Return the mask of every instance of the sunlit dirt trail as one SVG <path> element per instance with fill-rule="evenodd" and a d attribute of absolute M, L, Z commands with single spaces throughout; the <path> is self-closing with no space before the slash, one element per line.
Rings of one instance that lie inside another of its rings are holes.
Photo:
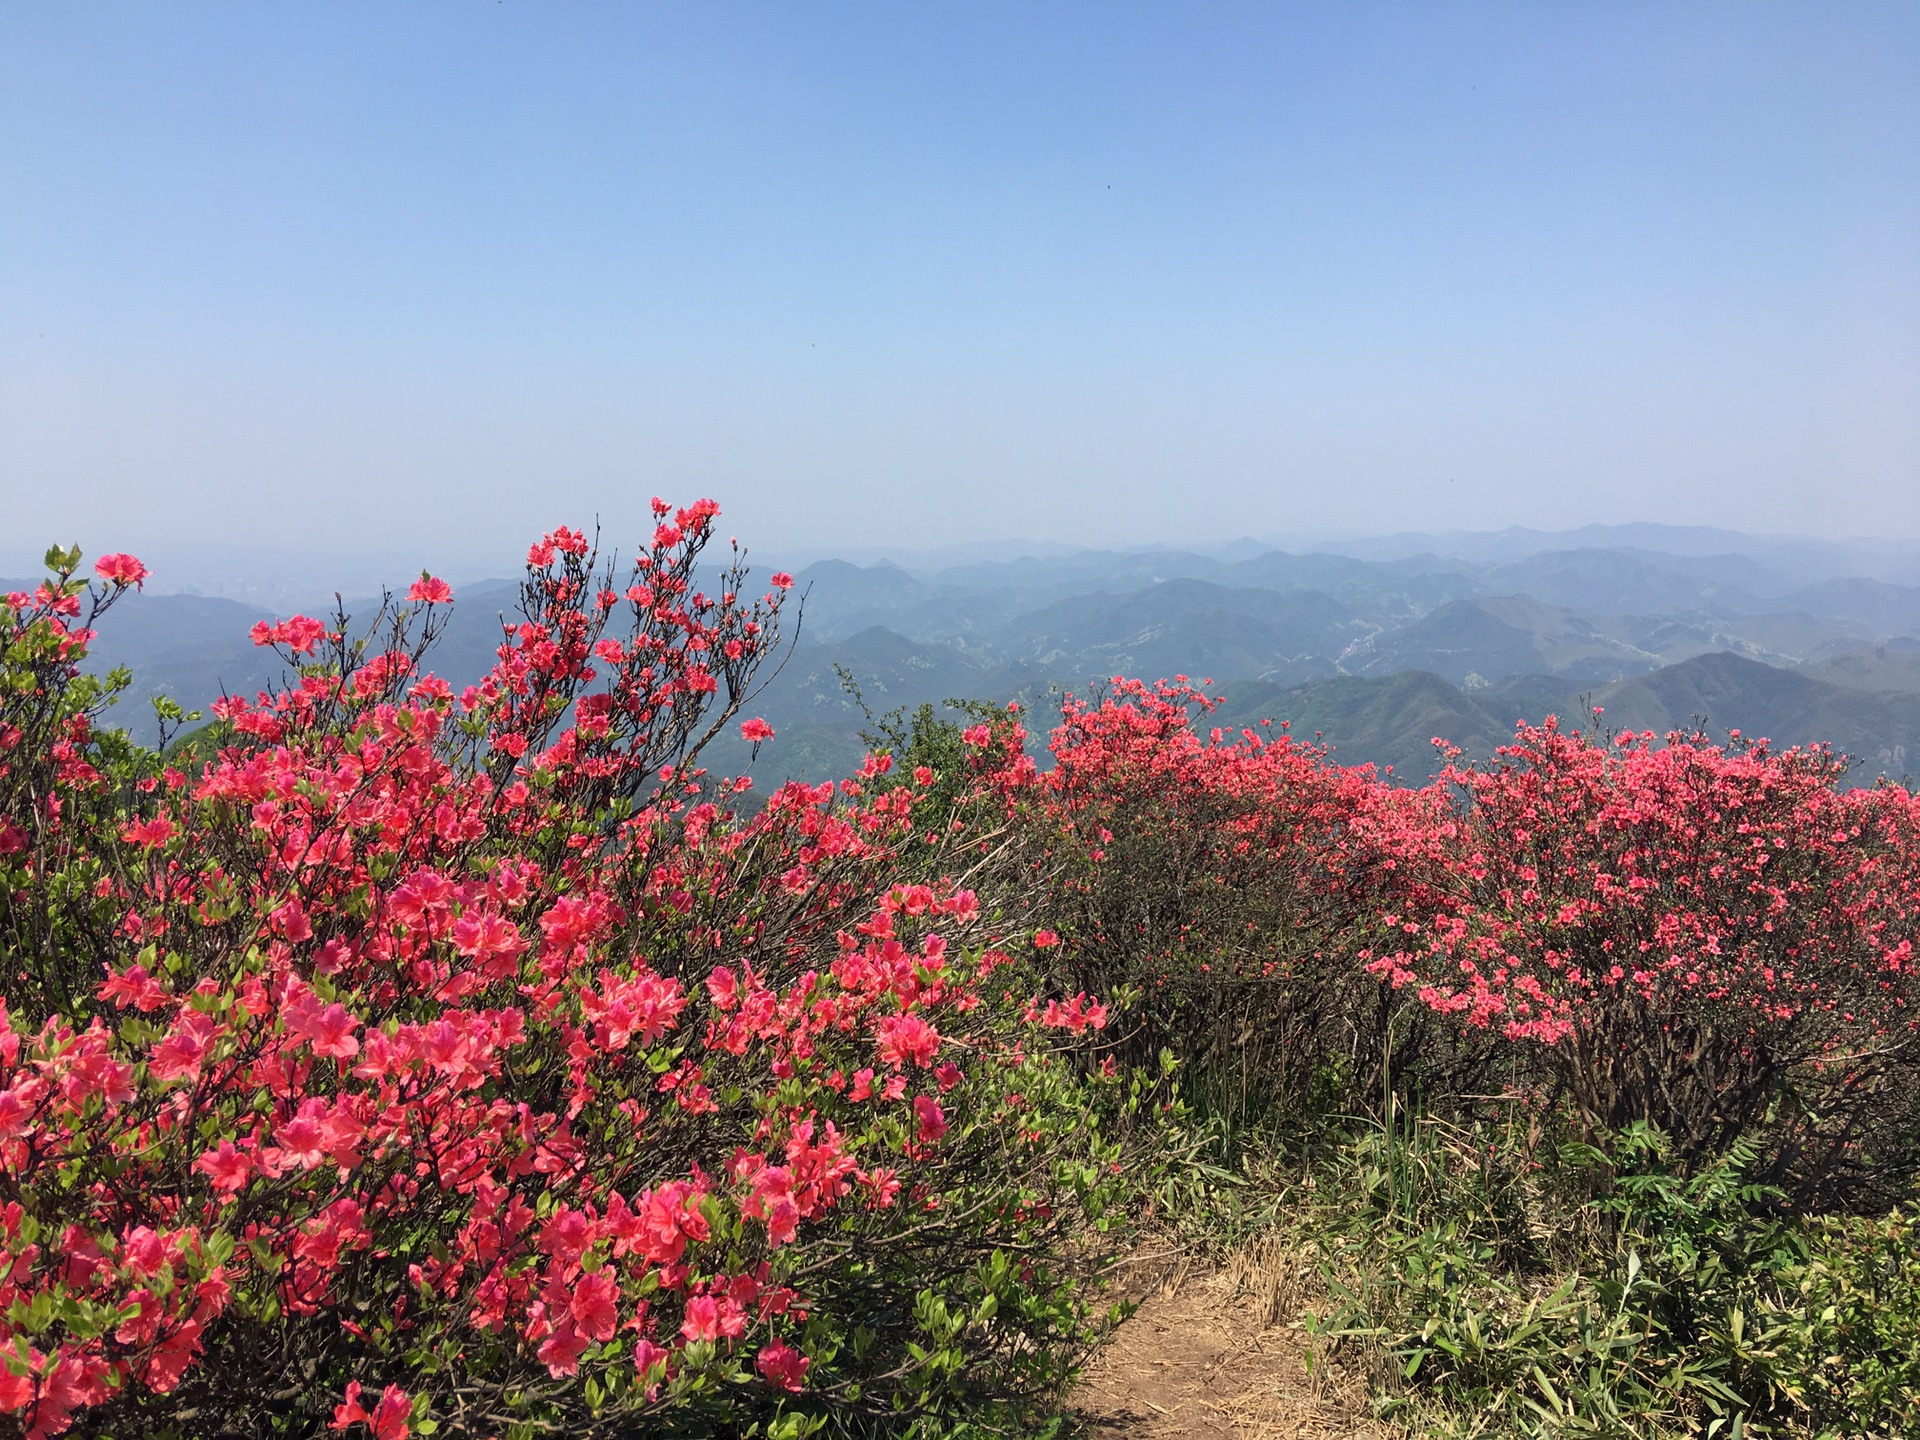
<path fill-rule="evenodd" d="M 1085 1436 L 1137 1440 L 1284 1440 L 1288 1437 L 1348 1437 L 1354 1440 L 1386 1440 L 1396 1432 L 1370 1418 L 1363 1385 L 1336 1370 L 1320 1379 L 1308 1375 L 1303 1334 L 1285 1322 L 1268 1326 L 1262 1312 L 1269 1309 L 1224 1271 L 1208 1275 L 1176 1276 L 1150 1294 L 1090 1367 L 1074 1398 Z"/>

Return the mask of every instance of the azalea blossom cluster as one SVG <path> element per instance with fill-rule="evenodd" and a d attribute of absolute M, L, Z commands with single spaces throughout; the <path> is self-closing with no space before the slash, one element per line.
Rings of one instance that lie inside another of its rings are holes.
<path fill-rule="evenodd" d="M 698 759 L 750 698 L 757 664 L 776 647 L 788 576 L 749 600 L 738 554 L 710 596 L 696 582 L 717 507 L 657 505 L 653 542 L 618 579 L 584 534 L 561 528 L 532 547 L 519 619 L 506 623 L 493 672 L 459 694 L 431 673 L 429 649 L 451 588 L 425 576 L 364 635 L 309 616 L 262 623 L 254 638 L 288 660 L 288 684 L 217 704 L 215 730 L 180 755 L 148 756 L 94 734 L 73 555 L 40 593 L 7 597 L 14 647 L 0 739 L 0 880 L 10 971 L 0 1012 L 0 1159 L 13 1200 L 0 1212 L 0 1404 L 31 1437 L 61 1434 L 85 1411 L 122 1430 L 166 1415 L 175 1396 L 218 1408 L 263 1393 L 332 1427 L 399 1440 L 430 1418 L 481 1434 L 557 1425 L 588 1435 L 673 1407 L 732 1424 L 787 1404 L 930 1405 L 955 1384 L 1016 1383 L 1081 1323 L 1066 1295 L 1062 1215 L 1115 1185 L 1097 1134 L 1017 1118 L 1003 1097 L 1065 1095 L 1077 1082 L 1046 1055 L 1102 1023 L 1098 1002 L 1007 990 L 1013 934 L 942 867 L 968 835 L 917 836 L 918 786 L 784 785 L 750 816 L 728 807 L 746 782 L 713 780 Z M 946 1304 L 1007 1308 L 992 1335 L 953 1359 Z M 95 611 L 145 576 L 136 560 L 102 559 Z M 875 1327 L 874 1296 L 924 1295 Z"/>
<path fill-rule="evenodd" d="M 1267 727 L 1202 731 L 1216 702 L 1198 685 L 1115 680 L 1094 701 L 1067 700 L 1044 790 L 1057 842 L 1077 858 L 1051 902 L 1067 933 L 1065 986 L 1143 996 L 1128 1019 L 1139 1063 L 1166 1047 L 1186 1060 L 1189 1086 L 1219 1084 L 1214 1103 L 1228 1112 L 1257 1071 L 1263 1103 L 1364 1105 L 1389 1085 L 1418 1082 L 1431 1097 L 1501 1092 L 1539 1104 L 1565 1099 L 1596 1129 L 1648 1120 L 1669 1132 L 1683 1157 L 1704 1157 L 1765 1132 L 1775 1180 L 1816 1201 L 1912 1166 L 1920 1043 L 1920 800 L 1901 788 L 1843 789 L 1845 762 L 1818 748 L 1778 752 L 1763 743 L 1627 733 L 1605 738 L 1525 723 L 1487 764 L 1469 765 L 1448 748 L 1440 774 L 1421 790 L 1396 787 Z"/>
<path fill-rule="evenodd" d="M 1303 1088 L 1338 1047 L 1370 1046 L 1375 1015 L 1365 992 L 1374 988 L 1352 959 L 1355 919 L 1370 914 L 1391 877 L 1376 835 L 1406 830 L 1428 836 L 1444 823 L 1426 797 L 1382 784 L 1371 769 L 1331 765 L 1324 749 L 1268 724 L 1230 731 L 1205 723 L 1219 701 L 1185 677 L 1152 684 L 1116 677 L 1094 698 L 1066 698 L 1045 789 L 1049 824 L 1073 859 L 1052 902 L 1068 934 L 1060 955 L 1067 985 L 1109 995 L 1133 988 L 1141 997 L 1129 1016 L 1130 1059 L 1147 1065 L 1164 1049 L 1186 1060 L 1191 1088 L 1215 1078 L 1225 1091 L 1249 1068 L 1264 1068 L 1263 1094 Z"/>
<path fill-rule="evenodd" d="M 1899 787 L 1840 789 L 1847 764 L 1823 749 L 1775 751 L 1762 742 L 1715 745 L 1697 736 L 1623 733 L 1606 740 L 1566 730 L 1554 720 L 1522 727 L 1485 767 L 1448 763 L 1435 782 L 1464 797 L 1465 819 L 1443 848 L 1396 837 L 1410 877 L 1365 961 L 1370 972 L 1459 1023 L 1545 1048 L 1564 1085 L 1599 1124 L 1652 1120 L 1702 1151 L 1726 1144 L 1773 1105 L 1781 1078 L 1798 1071 L 1846 1142 L 1856 1140 L 1865 1109 L 1884 1104 L 1920 1054 L 1920 982 L 1914 954 L 1920 914 L 1920 800 Z"/>

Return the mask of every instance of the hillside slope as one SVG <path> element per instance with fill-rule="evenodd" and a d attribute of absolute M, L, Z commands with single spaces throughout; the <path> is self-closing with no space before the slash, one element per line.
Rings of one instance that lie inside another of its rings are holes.
<path fill-rule="evenodd" d="M 1882 775 L 1899 780 L 1920 766 L 1920 696 L 1895 692 L 1868 693 L 1726 653 L 1706 655 L 1608 685 L 1587 688 L 1555 677 L 1523 677 L 1483 691 L 1466 691 L 1431 673 L 1408 672 L 1377 679 L 1345 677 L 1292 687 L 1248 684 L 1228 686 L 1215 722 L 1232 726 L 1286 720 L 1297 737 L 1321 736 L 1342 763 L 1390 767 L 1403 782 L 1420 783 L 1435 769 L 1433 738 L 1444 738 L 1473 758 L 1487 758 L 1522 719 L 1537 722 L 1552 714 L 1573 727 L 1597 723 L 1609 729 L 1651 730 L 1656 736 L 1697 727 L 1723 740 L 1732 729 L 1780 747 L 1825 742 L 1856 760 L 1853 783 L 1870 783 Z"/>

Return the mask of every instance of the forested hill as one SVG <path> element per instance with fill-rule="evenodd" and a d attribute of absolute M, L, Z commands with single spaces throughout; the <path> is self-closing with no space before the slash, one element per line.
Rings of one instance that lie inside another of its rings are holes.
<path fill-rule="evenodd" d="M 1483 690 L 1465 691 L 1429 671 L 1411 671 L 1379 679 L 1343 677 L 1288 688 L 1257 681 L 1228 685 L 1214 723 L 1235 727 L 1285 719 L 1298 737 L 1325 736 L 1341 763 L 1391 766 L 1398 777 L 1416 783 L 1427 779 L 1435 765 L 1433 738 L 1441 737 L 1482 759 L 1511 737 L 1516 722 L 1556 715 L 1570 727 L 1656 732 L 1701 728 L 1723 737 L 1730 728 L 1783 745 L 1824 741 L 1857 760 L 1853 778 L 1863 784 L 1883 775 L 1899 780 L 1920 769 L 1920 692 L 1860 691 L 1722 652 L 1698 657 L 1639 676 L 1602 686 L 1574 686 L 1553 677 L 1520 676 Z"/>

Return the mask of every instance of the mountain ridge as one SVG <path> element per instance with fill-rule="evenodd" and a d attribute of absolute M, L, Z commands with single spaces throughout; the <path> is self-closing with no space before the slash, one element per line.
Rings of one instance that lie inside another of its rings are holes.
<path fill-rule="evenodd" d="M 983 558 L 972 552 L 946 568 L 822 558 L 797 572 L 794 651 L 752 703 L 783 735 L 761 758 L 812 778 L 857 765 L 863 713 L 840 683 L 845 669 L 877 712 L 960 697 L 1021 701 L 1041 713 L 1059 694 L 1117 675 L 1211 677 L 1229 710 L 1290 695 L 1297 723 L 1324 730 L 1344 755 L 1415 772 L 1429 761 L 1433 733 L 1483 752 L 1511 733 L 1514 720 L 1605 694 L 1610 721 L 1663 731 L 1699 712 L 1717 725 L 1799 742 L 1825 738 L 1896 770 L 1916 739 L 1899 709 L 1920 685 L 1920 587 L 1863 574 L 1825 576 L 1805 555 L 1832 542 L 1744 541 L 1745 552 L 1724 548 L 1729 532 L 1641 527 L 1571 534 L 1633 543 L 1538 549 L 1545 532 L 1513 532 L 1477 540 L 1495 559 L 1445 554 L 1401 536 L 1381 559 L 1323 550 L 1282 551 L 1247 541 L 1212 554 L 1174 547 Z M 152 593 L 126 596 L 102 625 L 92 665 L 130 664 L 136 685 L 112 719 L 151 739 L 143 702 L 162 691 L 196 709 L 223 691 L 252 691 L 276 678 L 277 660 L 252 646 L 246 632 L 269 611 L 237 600 Z M 461 585 L 434 667 L 457 685 L 472 681 L 491 664 L 514 581 Z M 362 599 L 348 610 L 367 617 L 377 602 Z M 1703 554 L 1673 554 L 1682 541 Z"/>

